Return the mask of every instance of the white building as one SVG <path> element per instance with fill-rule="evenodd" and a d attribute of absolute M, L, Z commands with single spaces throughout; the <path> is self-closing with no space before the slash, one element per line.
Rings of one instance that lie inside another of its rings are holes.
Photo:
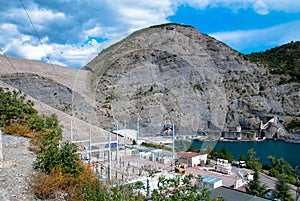
<path fill-rule="evenodd" d="M 178 162 L 182 164 L 184 163 L 188 165 L 190 167 L 196 167 L 196 166 L 201 164 L 205 164 L 207 160 L 207 154 L 200 154 L 196 152 L 182 152 L 178 154 Z"/>
<path fill-rule="evenodd" d="M 215 167 L 215 171 L 220 172 L 226 174 L 231 174 L 231 170 L 232 170 L 231 164 L 228 163 L 228 160 L 222 159 L 217 159 L 217 161 Z"/>
<path fill-rule="evenodd" d="M 208 176 L 204 176 L 202 179 L 202 181 L 199 181 L 198 186 L 199 184 L 200 188 L 206 188 L 210 190 L 215 189 L 221 186 L 222 186 L 222 179 L 218 178 L 216 178 Z"/>

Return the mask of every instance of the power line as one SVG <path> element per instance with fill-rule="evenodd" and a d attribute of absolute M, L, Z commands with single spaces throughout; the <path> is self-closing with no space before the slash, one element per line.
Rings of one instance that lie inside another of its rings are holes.
<path fill-rule="evenodd" d="M 56 76 L 57 76 L 57 74 L 54 68 L 50 58 L 47 53 L 47 52 L 44 47 L 44 45 L 39 34 L 38 33 L 34 25 L 28 12 L 23 2 L 23 0 L 19 0 L 25 12 L 32 27 L 34 32 L 37 37 L 42 48 L 48 61 L 49 61 Z"/>
<path fill-rule="evenodd" d="M 19 72 L 17 70 L 11 61 L 5 54 L 1 47 L 0 46 L 0 51 L 1 51 L 3 55 L 11 66 L 13 67 L 17 74 Z"/>

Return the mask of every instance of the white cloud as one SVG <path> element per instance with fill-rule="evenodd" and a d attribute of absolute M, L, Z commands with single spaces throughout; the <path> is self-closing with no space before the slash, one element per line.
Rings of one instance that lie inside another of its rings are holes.
<path fill-rule="evenodd" d="M 263 46 L 268 47 L 272 47 L 280 45 L 293 41 L 300 40 L 300 20 L 296 21 L 271 27 L 264 29 L 253 30 L 241 31 L 243 30 L 238 31 L 224 32 L 213 33 L 209 34 L 219 40 L 224 42 L 233 48 L 241 50 L 246 49 L 251 49 L 258 51 L 257 48 Z M 250 53 L 249 51 L 245 53 Z"/>
<path fill-rule="evenodd" d="M 5 9 L 0 9 L 0 46 L 2 50 L 9 55 L 38 60 L 46 57 L 50 58 L 52 63 L 58 63 L 70 66 L 80 66 L 89 59 L 98 54 L 100 50 L 128 35 L 134 31 L 155 24 L 167 23 L 167 16 L 174 15 L 179 5 L 187 4 L 199 9 L 203 9 L 209 7 L 226 7 L 236 11 L 240 9 L 252 8 L 257 12 L 261 14 L 266 14 L 272 10 L 288 12 L 300 12 L 300 1 L 292 0 L 285 0 L 284 2 L 276 0 L 150 0 L 92 0 L 60 1 L 56 0 L 50 1 L 31 0 L 29 1 L 23 1 L 33 23 L 39 36 L 42 40 L 43 46 L 42 51 L 40 42 L 29 21 L 25 12 L 18 1 L 11 1 L 5 4 Z M 251 38 L 260 38 L 259 42 L 263 42 L 263 36 L 268 38 L 268 31 L 270 28 L 266 30 L 238 31 L 232 32 L 214 33 L 215 37 L 237 48 L 251 45 Z M 276 34 L 283 27 L 279 27 L 275 29 L 274 38 L 270 41 L 288 41 L 289 38 L 297 38 L 297 34 L 300 35 L 298 31 L 290 31 L 289 27 L 284 27 L 285 33 Z M 94 37 L 101 38 L 109 40 L 101 44 L 95 40 L 86 41 Z"/>
<path fill-rule="evenodd" d="M 282 1 L 276 0 L 177 0 L 176 3 L 178 5 L 186 4 L 196 8 L 203 9 L 209 7 L 226 7 L 231 9 L 234 10 L 250 8 L 254 9 L 257 13 L 262 14 L 267 14 L 271 11 L 283 11 L 289 13 L 299 12 L 300 10 L 300 1 L 296 0 L 286 0 Z"/>

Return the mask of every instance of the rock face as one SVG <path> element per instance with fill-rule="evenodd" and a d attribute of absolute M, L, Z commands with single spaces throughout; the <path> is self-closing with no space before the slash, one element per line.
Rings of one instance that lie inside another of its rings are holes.
<path fill-rule="evenodd" d="M 227 127 L 236 127 L 241 126 L 242 130 L 250 130 L 259 131 L 261 122 L 265 123 L 275 115 L 279 115 L 279 119 L 284 122 L 289 120 L 289 116 L 299 115 L 299 83 L 292 83 L 284 85 L 278 85 L 280 76 L 271 75 L 266 68 L 257 65 L 244 60 L 243 55 L 233 50 L 224 44 L 206 35 L 200 33 L 191 27 L 174 24 L 168 24 L 152 27 L 138 31 L 121 41 L 103 51 L 85 67 L 94 73 L 89 78 L 96 95 L 95 95 L 100 125 L 108 128 L 113 119 L 130 122 L 134 125 L 139 121 L 141 135 L 158 135 L 165 124 L 175 123 L 177 133 L 190 135 L 200 131 L 210 130 L 219 131 L 223 130 Z M 266 137 L 272 137 L 278 129 L 271 132 L 265 131 Z"/>
<path fill-rule="evenodd" d="M 95 110 L 93 93 L 90 92 L 89 84 L 87 82 L 90 72 L 85 70 L 71 68 L 22 59 L 0 55 L 0 87 L 6 88 L 12 90 L 20 90 L 28 96 L 26 97 L 34 102 L 34 107 L 38 110 L 39 114 L 44 114 L 49 115 L 55 112 L 63 126 L 64 133 L 64 139 L 70 139 L 73 135 L 73 138 L 79 140 L 84 139 L 88 139 L 90 134 L 96 139 L 99 140 L 107 139 L 107 133 L 108 132 L 97 126 L 96 117 L 97 115 Z"/>
<path fill-rule="evenodd" d="M 68 114 L 72 114 L 72 112 L 76 112 L 78 117 L 79 116 L 88 122 L 92 122 L 92 117 L 88 116 L 94 108 L 77 92 L 72 90 L 71 88 L 54 81 L 54 80 L 35 74 L 25 73 L 17 73 L 13 74 L 9 74 L 1 76 L 0 79 L 4 82 L 18 89 L 36 99 L 56 109 L 64 112 Z"/>
<path fill-rule="evenodd" d="M 221 132 L 239 128 L 243 131 L 258 133 L 263 127 L 263 134 L 267 137 L 288 135 L 283 126 L 300 114 L 299 82 L 280 85 L 281 75 L 271 75 L 266 67 L 251 63 L 245 60 L 243 55 L 224 44 L 206 35 L 200 33 L 192 27 L 174 24 L 165 24 L 137 31 L 121 41 L 104 50 L 83 69 L 73 69 L 50 64 L 19 59 L 0 55 L 0 86 L 12 89 L 20 89 L 28 95 L 34 102 L 38 111 L 45 114 L 56 113 L 64 125 L 65 137 L 69 139 L 72 134 L 78 139 L 88 138 L 89 132 L 106 140 L 106 130 L 115 127 L 115 121 L 119 120 L 119 126 L 135 129 L 138 125 L 140 135 L 149 136 L 160 134 L 163 127 L 169 124 L 175 124 L 176 133 L 182 135 L 191 135 L 204 131 L 212 131 L 217 138 Z M 273 117 L 276 121 L 268 123 Z"/>

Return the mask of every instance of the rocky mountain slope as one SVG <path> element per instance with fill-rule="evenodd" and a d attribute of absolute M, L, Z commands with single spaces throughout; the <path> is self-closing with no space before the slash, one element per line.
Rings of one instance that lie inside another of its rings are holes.
<path fill-rule="evenodd" d="M 38 62 L 0 55 L 0 87 L 11 89 L 20 90 L 27 95 L 27 97 L 35 103 L 35 107 L 40 113 L 49 115 L 53 113 L 57 114 L 64 128 L 64 139 L 70 139 L 72 134 L 74 139 L 88 139 L 90 134 L 91 134 L 99 139 L 106 139 L 107 137 L 106 131 L 96 125 L 94 116 L 96 115 L 94 108 L 94 97 L 90 92 L 87 80 L 89 76 L 89 72 L 87 71 Z"/>
<path fill-rule="evenodd" d="M 106 139 L 106 130 L 115 127 L 115 121 L 119 120 L 119 126 L 134 129 L 139 125 L 141 136 L 151 136 L 159 134 L 164 126 L 170 124 L 175 124 L 176 133 L 182 135 L 192 135 L 198 132 L 207 131 L 218 133 L 241 128 L 242 131 L 256 133 L 262 127 L 266 129 L 264 133 L 268 137 L 287 135 L 283 126 L 300 116 L 299 82 L 281 82 L 289 75 L 271 74 L 266 64 L 250 62 L 246 56 L 232 49 L 225 44 L 207 35 L 200 33 L 192 27 L 175 24 L 165 24 L 147 28 L 136 32 L 119 42 L 104 50 L 83 69 L 75 69 L 21 59 L 0 55 L 0 87 L 19 89 L 26 93 L 41 113 L 56 113 L 64 125 L 65 138 L 70 138 L 71 134 L 77 138 L 87 138 L 91 132 L 102 139 Z"/>
<path fill-rule="evenodd" d="M 99 122 L 104 127 L 109 126 L 113 119 L 130 122 L 134 125 L 139 118 L 140 135 L 152 135 L 159 134 L 163 125 L 174 123 L 179 134 L 194 134 L 200 131 L 215 131 L 228 130 L 232 127 L 239 128 L 239 125 L 243 131 L 259 132 L 261 124 L 265 123 L 276 115 L 278 121 L 272 123 L 274 128 L 265 131 L 265 136 L 270 137 L 287 134 L 281 123 L 287 123 L 300 114 L 299 83 L 295 82 L 280 84 L 281 75 L 270 74 L 269 70 L 264 66 L 246 61 L 243 55 L 211 37 L 200 33 L 192 27 L 175 24 L 165 24 L 144 29 L 136 32 L 119 42 L 104 50 L 84 68 L 92 72 L 90 82 L 95 93 Z"/>

